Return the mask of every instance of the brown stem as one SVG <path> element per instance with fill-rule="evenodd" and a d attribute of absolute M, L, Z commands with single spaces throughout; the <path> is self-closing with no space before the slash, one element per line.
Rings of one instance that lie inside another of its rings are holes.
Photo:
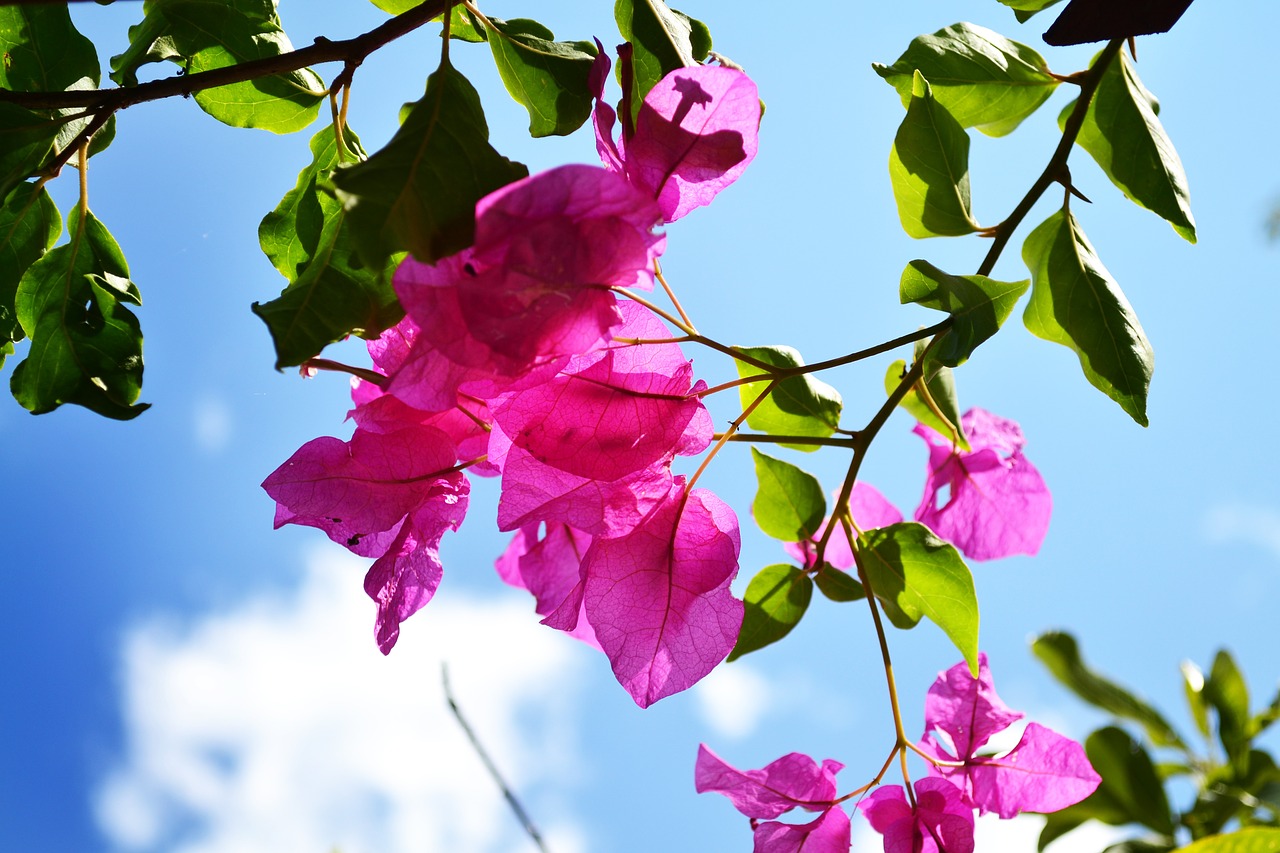
<path fill-rule="evenodd" d="M 188 75 L 179 75 L 131 87 L 53 92 L 19 92 L 0 88 L 0 102 L 14 103 L 30 109 L 54 109 L 83 108 L 93 112 L 114 112 L 140 103 L 178 96 L 186 97 L 196 92 L 297 70 L 315 64 L 341 62 L 351 71 L 373 52 L 423 25 L 448 10 L 451 0 L 425 0 L 421 4 L 356 37 L 335 41 L 320 37 L 310 46 L 279 55 Z"/>

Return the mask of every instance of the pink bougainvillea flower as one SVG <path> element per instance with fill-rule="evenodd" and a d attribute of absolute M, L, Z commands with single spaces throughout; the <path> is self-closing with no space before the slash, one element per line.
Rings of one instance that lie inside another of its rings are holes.
<path fill-rule="evenodd" d="M 400 623 L 426 603 L 438 587 L 441 573 L 437 550 L 443 532 L 459 527 L 468 506 L 469 482 L 455 467 L 457 449 L 449 435 L 434 427 L 410 424 L 386 433 L 357 429 L 349 443 L 328 436 L 309 441 L 264 481 L 263 487 L 277 503 L 276 527 L 291 523 L 321 528 L 333 539 L 359 555 L 378 558 L 365 579 L 366 590 L 379 606 L 376 632 L 379 647 L 386 654 L 397 640 Z"/>
<path fill-rule="evenodd" d="M 862 481 L 857 481 L 850 496 L 850 513 L 857 527 L 864 531 L 891 525 L 902 521 L 904 516 L 876 488 Z M 835 568 L 847 570 L 854 566 L 855 560 L 847 538 L 842 529 L 837 529 L 829 539 L 824 556 L 825 562 Z M 816 559 L 815 543 L 819 541 L 830 523 L 829 519 L 810 541 L 784 544 L 783 548 L 805 568 L 812 567 Z"/>
<path fill-rule="evenodd" d="M 617 538 L 594 540 L 582 562 L 584 611 L 620 683 L 641 708 L 693 685 L 724 659 L 736 643 L 744 613 L 743 604 L 728 589 L 737 571 L 740 542 L 737 519 L 732 509 L 706 489 L 686 491 L 684 477 L 676 477 L 669 494 L 630 533 Z"/>
<path fill-rule="evenodd" d="M 946 779 L 930 777 L 916 781 L 914 788 L 916 804 L 914 810 L 908 802 L 903 787 L 895 785 L 881 786 L 859 803 L 858 807 L 874 829 L 884 835 L 884 853 L 974 853 L 974 817 L 972 808 L 963 802 L 960 790 Z"/>
<path fill-rule="evenodd" d="M 527 590 L 535 597 L 537 614 L 550 617 L 570 596 L 576 595 L 575 602 L 581 609 L 580 583 L 582 559 L 592 541 L 591 536 L 563 524 L 547 525 L 545 535 L 538 537 L 540 525 L 535 523 L 517 530 L 508 547 L 495 563 L 499 576 L 510 585 Z M 586 618 L 579 618 L 568 633 L 597 648 L 599 644 Z"/>
<path fill-rule="evenodd" d="M 957 784 L 966 804 L 983 812 L 993 812 L 1006 819 L 1022 812 L 1054 812 L 1085 799 L 1101 782 L 1080 744 L 1035 723 L 1028 724 L 1018 744 L 1005 754 L 993 754 L 985 748 L 990 738 L 1024 716 L 1006 707 L 995 692 L 985 653 L 979 655 L 979 678 L 974 679 L 963 661 L 940 675 L 929 690 L 925 708 L 925 735 L 918 745 L 923 751 L 948 762 L 962 762 L 962 766 L 932 766 L 931 772 Z"/>
<path fill-rule="evenodd" d="M 594 122 L 598 151 L 605 166 L 624 175 L 634 186 L 656 199 L 665 221 L 673 222 L 697 207 L 709 204 L 719 192 L 739 178 L 756 154 L 761 113 L 757 87 L 743 72 L 725 67 L 703 66 L 683 68 L 670 72 L 649 91 L 639 109 L 634 134 L 620 143 L 613 140 L 614 110 L 601 100 L 609 62 L 602 51 L 598 56 L 591 80 L 597 100 Z"/>
<path fill-rule="evenodd" d="M 1040 474 L 1021 453 L 1025 440 L 1017 423 L 976 408 L 962 416 L 962 425 L 972 448 L 969 453 L 958 450 L 951 441 L 925 425 L 917 424 L 913 431 L 928 443 L 930 454 L 924 497 L 914 517 L 972 559 L 987 560 L 1018 554 L 1035 555 L 1048 529 L 1052 503 L 1051 496 Z M 943 490 L 949 490 L 949 497 L 939 506 Z"/>
<path fill-rule="evenodd" d="M 773 821 L 758 823 L 754 831 L 754 853 L 849 853 L 851 842 L 851 826 L 849 817 L 840 807 L 832 806 L 810 823 L 796 825 Z"/>
<path fill-rule="evenodd" d="M 809 756 L 799 753 L 790 753 L 759 769 L 742 771 L 730 766 L 704 744 L 699 747 L 695 768 L 695 788 L 698 793 L 713 792 L 724 794 L 742 814 L 755 819 L 771 820 L 795 808 L 818 812 L 830 808 L 837 797 L 835 776 L 845 765 L 829 758 L 819 764 Z"/>

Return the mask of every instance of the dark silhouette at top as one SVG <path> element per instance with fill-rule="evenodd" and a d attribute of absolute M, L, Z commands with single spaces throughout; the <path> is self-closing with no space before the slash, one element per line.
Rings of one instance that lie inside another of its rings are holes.
<path fill-rule="evenodd" d="M 1193 0 L 1072 0 L 1044 36 L 1045 43 L 1057 46 L 1071 45 L 1166 32 L 1175 24 Z"/>

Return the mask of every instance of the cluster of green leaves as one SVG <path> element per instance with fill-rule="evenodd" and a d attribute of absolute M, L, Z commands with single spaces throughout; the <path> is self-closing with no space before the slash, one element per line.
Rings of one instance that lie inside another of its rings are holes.
<path fill-rule="evenodd" d="M 1143 85 L 1117 42 L 1099 54 L 1088 72 L 1068 77 L 1055 76 L 1037 51 L 981 27 L 961 23 L 915 39 L 895 63 L 874 68 L 899 94 L 907 110 L 890 152 L 890 173 L 899 216 L 906 232 L 916 238 L 984 233 L 1006 241 L 1027 211 L 1021 210 L 997 226 L 982 228 L 973 213 L 969 172 L 969 127 L 992 136 L 1006 135 L 1037 110 L 1065 79 L 1081 87 L 1082 97 L 1064 108 L 1059 122 L 1065 135 L 1089 154 L 1129 199 L 1165 218 L 1182 237 L 1195 242 L 1195 229 L 1183 167 L 1157 116 L 1159 103 Z M 1147 425 L 1147 397 L 1154 355 L 1131 304 L 1098 257 L 1064 195 L 1064 205 L 1025 239 L 1022 256 L 1031 273 L 1031 296 L 1022 319 L 1034 335 L 1066 346 L 1077 354 L 1087 380 L 1118 403 L 1138 424 Z M 982 326 L 949 332 L 944 346 L 930 357 L 945 366 L 956 367 L 1002 321 L 1022 293 L 1013 285 L 987 292 L 990 307 L 974 307 L 975 290 L 960 303 L 955 278 L 916 261 L 917 270 L 903 281 L 902 298 L 951 312 L 960 326 L 959 307 Z M 1026 210 L 1054 179 L 1069 183 L 1064 149 L 1025 205 Z M 1003 0 L 1025 18 L 1051 4 L 1036 0 Z M 925 276 L 950 282 L 948 298 L 918 279 Z"/>
<path fill-rule="evenodd" d="M 1176 849 L 1196 853 L 1273 853 L 1280 850 L 1280 770 L 1271 754 L 1257 746 L 1257 740 L 1280 716 L 1280 692 L 1263 709 L 1251 712 L 1248 686 L 1231 654 L 1219 650 L 1207 675 L 1191 661 L 1181 666 L 1188 711 L 1202 742 L 1197 746 L 1185 739 L 1157 709 L 1131 691 L 1087 667 L 1073 636 L 1055 631 L 1034 640 L 1033 651 L 1059 681 L 1086 702 L 1120 719 L 1118 723 L 1092 732 L 1084 742 L 1089 759 L 1103 779 L 1098 789 L 1084 801 L 1049 816 L 1039 839 L 1039 849 L 1091 819 L 1115 826 L 1138 824 L 1150 833 L 1109 847 L 1107 853 L 1165 853 Z M 1174 808 L 1175 791 L 1184 790 L 1189 779 L 1195 794 L 1185 809 Z M 1191 845 L 1179 848 L 1179 836 L 1192 838 Z"/>
<path fill-rule="evenodd" d="M 287 282 L 279 296 L 253 305 L 275 342 L 277 368 L 300 365 L 347 335 L 375 337 L 403 316 L 391 285 L 392 272 L 407 251 L 428 262 L 458 251 L 472 242 L 475 204 L 487 194 L 529 173 L 493 148 L 478 93 L 450 62 L 444 41 L 438 68 L 427 79 L 424 95 L 401 111 L 401 128 L 386 145 L 369 156 L 340 113 L 311 139 L 311 161 L 259 229 L 260 247 Z M 120 101 L 88 98 L 84 109 L 32 110 L 0 96 L 0 362 L 26 337 L 31 350 L 10 377 L 14 395 L 27 408 L 39 414 L 71 401 L 116 419 L 134 416 L 146 407 L 136 404 L 142 380 L 142 337 L 137 320 L 123 303 L 141 303 L 119 248 L 87 208 L 70 216 L 68 242 L 55 250 L 62 218 L 43 187 L 86 141 L 92 156 L 111 142 Z M 287 58 L 292 49 L 274 0 L 145 0 L 123 50 L 110 59 L 111 80 L 128 90 L 139 86 L 138 71 L 148 63 L 169 62 L 189 79 L 196 104 L 214 119 L 231 126 L 291 134 L 314 124 L 327 97 L 349 96 L 350 75 L 327 84 L 309 67 L 273 70 L 221 85 L 195 85 L 193 74 Z M 372 0 L 379 9 L 426 23 L 431 9 L 451 40 L 487 45 L 509 95 L 528 110 L 533 137 L 570 134 L 589 118 L 593 102 L 588 76 L 599 49 L 590 40 L 562 41 L 536 20 L 487 18 L 471 8 L 428 0 Z M 0 89 L 19 95 L 97 89 L 102 71 L 94 45 L 76 30 L 64 4 L 0 6 Z M 627 102 L 634 108 L 666 72 L 706 60 L 712 41 L 705 25 L 655 0 L 617 0 L 614 16 L 632 46 Z"/>

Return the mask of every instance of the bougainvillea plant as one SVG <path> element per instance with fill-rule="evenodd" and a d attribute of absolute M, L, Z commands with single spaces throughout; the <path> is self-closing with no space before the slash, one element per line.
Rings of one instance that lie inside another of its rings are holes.
<path fill-rule="evenodd" d="M 258 230 L 263 251 L 288 282 L 280 296 L 253 306 L 274 340 L 278 366 L 350 373 L 352 435 L 312 439 L 264 479 L 276 507 L 275 523 L 315 527 L 370 564 L 363 588 L 376 605 L 375 642 L 388 654 L 443 582 L 441 539 L 466 521 L 471 476 L 498 478 L 497 529 L 512 536 L 494 551 L 499 576 L 531 594 L 542 623 L 601 650 L 620 685 L 641 709 L 692 686 L 718 666 L 784 639 L 808 610 L 815 586 L 831 602 L 865 601 L 883 659 L 895 735 L 882 766 L 867 771 L 793 752 L 757 770 L 738 771 L 703 745 L 695 763 L 696 790 L 722 793 L 750 820 L 756 851 L 845 852 L 854 814 L 868 820 L 889 853 L 973 851 L 975 814 L 1055 813 L 1090 799 L 1102 780 L 1082 746 L 1032 721 L 1009 746 L 990 742 L 1023 717 L 1000 702 L 978 637 L 979 611 L 969 561 L 1037 553 L 1050 525 L 1051 491 L 1023 451 L 1028 443 L 1016 421 L 974 406 L 961 414 L 954 374 L 1003 325 L 1029 290 L 1022 322 L 1036 336 L 1072 349 L 1087 380 L 1144 426 L 1153 353 L 1133 310 L 1073 215 L 1069 158 L 1082 148 L 1126 196 L 1195 241 L 1184 170 L 1124 47 L 1126 38 L 1170 27 L 1177 17 L 1105 19 L 1097 4 L 1071 0 L 1055 41 L 1107 41 L 1085 70 L 1056 74 L 1034 48 L 965 22 L 914 39 L 895 63 L 874 65 L 906 110 L 887 149 L 897 216 L 910 237 L 979 235 L 991 242 L 973 274 L 948 272 L 923 259 L 904 264 L 899 299 L 940 312 L 935 324 L 811 364 L 790 346 L 737 347 L 700 333 L 660 266 L 668 241 L 682 240 L 680 220 L 719 200 L 757 156 L 765 113 L 756 80 L 713 51 L 709 27 L 657 0 L 616 0 L 617 38 L 562 41 L 536 21 L 490 17 L 469 0 L 373 0 L 394 18 L 360 37 L 292 50 L 271 0 L 153 0 L 110 67 L 118 88 L 102 89 L 96 50 L 72 26 L 64 3 L 0 6 L 5 62 L 0 75 L 0 360 L 28 338 L 10 381 L 15 399 L 36 414 L 70 402 L 122 420 L 143 412 L 140 298 L 119 246 L 86 204 L 86 161 L 111 142 L 118 113 L 136 103 L 183 94 L 224 124 L 289 133 L 310 125 L 328 100 L 330 122 L 311 139 L 312 161 Z M 982 227 L 972 215 L 968 169 L 970 131 L 1007 136 L 1061 85 L 1079 92 L 1061 118 L 1062 140 L 1029 190 L 1000 223 Z M 362 60 L 386 44 L 424 25 L 440 29 L 440 63 L 390 141 L 369 155 L 346 120 L 348 99 Z M 487 44 L 509 93 L 527 109 L 533 136 L 566 135 L 589 123 L 594 136 L 581 160 L 532 174 L 491 145 L 478 95 L 448 57 L 455 43 Z M 816 477 L 781 456 L 750 449 L 758 484 L 748 516 L 791 557 L 736 585 L 745 502 L 699 485 L 730 442 L 842 454 L 848 468 L 832 498 Z M 909 630 L 927 616 L 961 655 L 924 694 L 924 736 L 906 736 L 885 624 Z M 899 407 L 913 416 L 928 453 L 921 500 L 909 521 L 859 474 L 878 434 Z M 861 401 L 851 421 L 842 394 L 817 376 L 846 364 L 884 358 L 885 396 Z M 1009 283 L 988 277 L 1036 202 L 1056 187 L 1063 203 L 1021 243 L 1029 279 Z M 67 216 L 68 242 L 45 183 L 71 165 L 82 176 L 80 204 Z M 324 347 L 354 334 L 367 340 L 368 366 L 322 358 Z M 717 426 L 704 404 L 713 395 L 735 399 L 739 415 Z M 1059 0 L 999 0 L 1023 22 Z M 183 73 L 140 84 L 141 65 L 173 60 Z M 309 65 L 337 61 L 343 66 L 327 85 Z M 711 371 L 693 370 L 692 349 L 713 355 Z M 902 785 L 883 782 L 897 759 Z M 778 821 L 794 808 L 807 822 Z"/>

